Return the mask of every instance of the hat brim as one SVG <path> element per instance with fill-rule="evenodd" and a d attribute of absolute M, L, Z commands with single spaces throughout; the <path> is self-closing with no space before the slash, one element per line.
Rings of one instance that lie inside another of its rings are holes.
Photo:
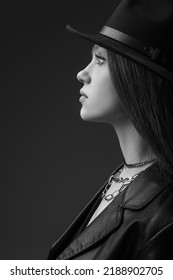
<path fill-rule="evenodd" d="M 163 77 L 168 80 L 168 81 L 173 82 L 173 73 L 161 66 L 141 53 L 138 52 L 132 48 L 120 42 L 102 34 L 89 34 L 83 33 L 75 29 L 68 25 L 67 24 L 66 28 L 69 32 L 85 39 L 102 47 L 113 51 L 121 55 L 126 57 L 139 64 L 144 66 L 148 69 L 153 71 L 159 75 L 159 76 Z"/>

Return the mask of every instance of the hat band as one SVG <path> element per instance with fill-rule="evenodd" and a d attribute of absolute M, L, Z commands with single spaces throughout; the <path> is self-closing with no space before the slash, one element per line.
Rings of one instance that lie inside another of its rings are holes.
<path fill-rule="evenodd" d="M 110 38 L 120 42 L 142 53 L 147 56 L 153 60 L 156 60 L 161 51 L 157 48 L 152 48 L 154 47 L 144 45 L 141 41 L 139 41 L 128 35 L 119 31 L 108 26 L 104 26 L 100 32 L 100 34 L 104 35 Z"/>

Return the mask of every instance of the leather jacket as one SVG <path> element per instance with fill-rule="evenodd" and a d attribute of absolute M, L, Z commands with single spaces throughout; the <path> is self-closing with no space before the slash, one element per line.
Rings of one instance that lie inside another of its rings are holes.
<path fill-rule="evenodd" d="M 89 260 L 142 259 L 173 259 L 173 177 L 169 175 L 164 176 L 158 167 L 158 163 L 156 162 L 140 173 L 138 177 L 122 192 L 98 215 L 94 221 L 87 225 L 92 215 L 101 201 L 101 193 L 107 183 L 107 181 L 91 200 L 78 216 L 72 224 L 66 231 L 53 245 L 49 254 L 48 259 L 55 259 L 62 260 L 66 259 L 75 260 Z M 122 164 L 112 173 L 116 173 L 123 165 Z"/>

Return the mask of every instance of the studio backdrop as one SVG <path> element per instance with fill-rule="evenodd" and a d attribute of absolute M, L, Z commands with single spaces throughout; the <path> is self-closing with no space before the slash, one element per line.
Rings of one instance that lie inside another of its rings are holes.
<path fill-rule="evenodd" d="M 52 6 L 50 2 L 39 4 L 32 4 L 24 1 L 21 5 L 14 3 L 9 5 L 6 1 L 1 6 L 0 26 L 1 32 L 1 71 L 0 93 L 1 103 L 1 157 L 0 218 L 1 222 L 0 237 L 0 259 L 46 259 L 51 245 L 64 231 L 94 194 L 103 184 L 111 173 L 122 161 L 122 156 L 114 130 L 106 124 L 91 123 L 83 121 L 80 116 L 81 103 L 79 101 L 81 84 L 76 79 L 77 73 L 87 65 L 91 58 L 91 52 L 92 44 L 70 35 L 65 28 L 66 24 L 70 24 L 87 32 L 93 31 L 97 32 L 109 16 L 114 7 L 114 1 L 109 1 L 109 7 L 105 2 L 88 0 L 84 5 L 80 0 L 70 1 L 59 0 Z"/>

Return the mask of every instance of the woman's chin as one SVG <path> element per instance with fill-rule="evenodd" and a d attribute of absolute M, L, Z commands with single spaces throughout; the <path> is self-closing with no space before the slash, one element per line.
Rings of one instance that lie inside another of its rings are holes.
<path fill-rule="evenodd" d="M 82 119 L 82 120 L 87 121 L 92 121 L 93 119 L 90 115 L 86 113 L 81 111 L 80 114 L 80 115 Z"/>
<path fill-rule="evenodd" d="M 96 115 L 95 117 L 92 113 L 91 115 L 91 112 L 86 112 L 86 109 L 85 111 L 82 107 L 80 113 L 81 118 L 85 121 L 96 121 Z"/>
<path fill-rule="evenodd" d="M 90 113 L 85 111 L 81 109 L 80 114 L 80 115 L 82 119 L 82 120 L 86 121 L 95 122 L 105 123 L 106 122 L 103 117 L 95 114 L 91 114 L 91 111 Z"/>

